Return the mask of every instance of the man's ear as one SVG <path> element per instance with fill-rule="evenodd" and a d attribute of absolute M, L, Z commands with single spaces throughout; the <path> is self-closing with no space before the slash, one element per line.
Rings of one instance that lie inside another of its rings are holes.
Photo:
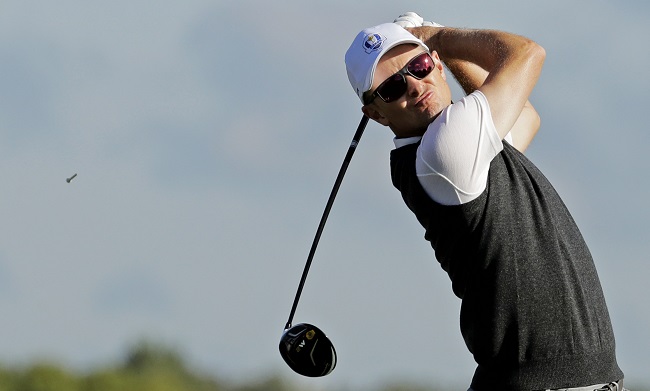
<path fill-rule="evenodd" d="M 430 52 L 431 56 L 434 60 L 435 65 L 438 70 L 441 74 L 443 80 L 446 80 L 446 75 L 444 67 L 444 65 L 437 52 L 435 50 Z"/>
<path fill-rule="evenodd" d="M 372 104 L 368 104 L 370 105 L 364 105 L 362 108 L 362 112 L 368 117 L 373 120 L 382 125 L 386 126 L 390 125 L 388 120 L 377 108 L 377 107 Z"/>

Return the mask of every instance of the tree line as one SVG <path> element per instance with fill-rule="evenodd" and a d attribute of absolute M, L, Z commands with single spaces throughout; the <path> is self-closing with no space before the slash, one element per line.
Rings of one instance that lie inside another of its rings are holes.
<path fill-rule="evenodd" d="M 180 355 L 172 349 L 147 342 L 142 342 L 131 348 L 121 363 L 82 374 L 73 372 L 54 362 L 38 362 L 22 368 L 13 368 L 6 366 L 0 366 L 0 391 L 256 391 L 260 390 L 277 391 L 293 390 L 286 388 L 280 379 L 271 379 L 256 385 L 228 385 L 216 378 L 198 374 L 189 369 Z"/>
<path fill-rule="evenodd" d="M 299 390 L 287 381 L 278 377 L 270 377 L 266 379 L 244 384 L 230 384 L 213 376 L 199 374 L 189 368 L 176 350 L 160 345 L 147 342 L 140 342 L 131 348 L 123 360 L 116 365 L 94 370 L 88 373 L 75 373 L 54 362 L 39 362 L 20 368 L 13 368 L 0 364 L 0 391 L 310 391 L 303 389 Z M 390 385 L 374 391 L 443 391 L 443 389 L 426 388 L 403 385 Z M 643 391 L 635 386 L 632 391 Z"/>

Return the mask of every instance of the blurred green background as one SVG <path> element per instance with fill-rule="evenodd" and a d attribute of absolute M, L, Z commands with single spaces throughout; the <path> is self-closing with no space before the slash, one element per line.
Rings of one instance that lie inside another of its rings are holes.
<path fill-rule="evenodd" d="M 303 384 L 298 385 L 295 381 L 279 376 L 245 379 L 236 383 L 201 373 L 190 367 L 180 353 L 171 347 L 147 341 L 142 341 L 135 344 L 127 351 L 121 361 L 83 373 L 73 371 L 54 361 L 38 361 L 24 367 L 0 366 L 0 391 L 300 391 L 325 391 L 317 379 L 313 379 L 314 388 L 308 388 Z M 451 391 L 449 388 L 417 385 L 396 382 L 363 391 Z M 643 391 L 650 390 L 647 386 L 633 384 L 628 386 L 634 391 Z M 351 388 L 337 388 L 330 391 L 351 391 Z"/>

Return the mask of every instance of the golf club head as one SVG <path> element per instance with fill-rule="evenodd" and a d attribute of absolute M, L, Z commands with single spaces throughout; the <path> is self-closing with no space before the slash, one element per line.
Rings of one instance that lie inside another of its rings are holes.
<path fill-rule="evenodd" d="M 281 338 L 279 346 L 280 353 L 283 358 L 290 368 L 299 374 L 309 377 L 319 377 L 324 376 L 332 372 L 336 365 L 337 356 L 333 345 L 326 335 L 319 329 L 313 325 L 305 323 L 300 323 L 285 330 Z"/>

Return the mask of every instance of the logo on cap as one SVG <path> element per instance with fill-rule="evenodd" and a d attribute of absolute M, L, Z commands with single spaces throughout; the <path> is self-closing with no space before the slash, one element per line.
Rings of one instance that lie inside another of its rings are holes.
<path fill-rule="evenodd" d="M 385 39 L 383 36 L 378 33 L 367 34 L 363 43 L 365 51 L 369 54 L 374 51 L 379 50 L 383 44 Z"/>

